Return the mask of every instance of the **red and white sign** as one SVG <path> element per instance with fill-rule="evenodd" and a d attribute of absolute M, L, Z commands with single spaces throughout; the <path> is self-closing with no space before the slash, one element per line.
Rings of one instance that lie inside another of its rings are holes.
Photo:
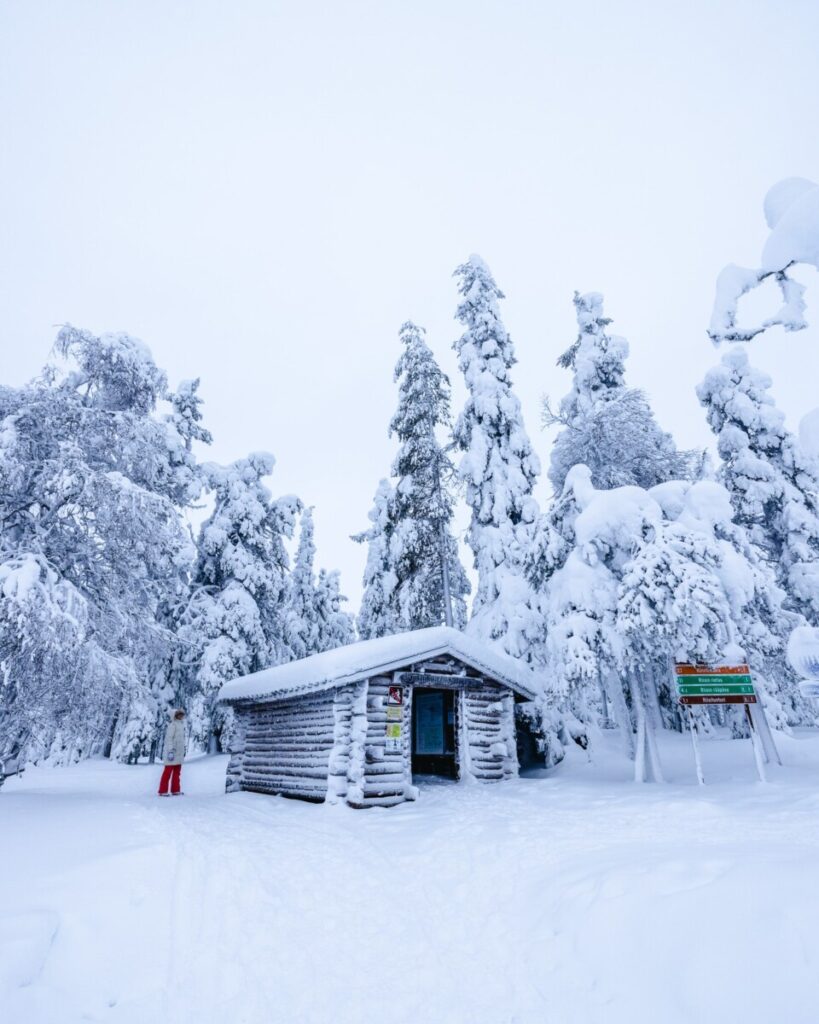
<path fill-rule="evenodd" d="M 390 685 L 388 689 L 388 704 L 393 705 L 403 705 L 403 687 L 395 685 Z"/>

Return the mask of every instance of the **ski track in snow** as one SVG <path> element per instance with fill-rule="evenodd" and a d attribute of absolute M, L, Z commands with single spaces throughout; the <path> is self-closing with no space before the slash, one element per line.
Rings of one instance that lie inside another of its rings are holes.
<path fill-rule="evenodd" d="M 555 771 L 497 786 L 426 785 L 417 804 L 359 812 L 249 794 L 222 794 L 225 758 L 202 759 L 185 765 L 185 798 L 161 800 L 152 795 L 160 768 L 91 762 L 73 768 L 31 770 L 0 793 L 0 822 L 5 870 L 0 885 L 0 1006 L 25 1024 L 161 1021 L 245 1024 L 347 1024 L 382 1019 L 401 1024 L 663 1023 L 815 1024 L 819 984 L 814 939 L 819 901 L 817 876 L 819 735 L 779 740 L 786 762 L 766 787 L 755 783 L 749 744 L 706 741 L 704 763 L 712 784 L 700 791 L 695 785 L 687 738 L 663 736 L 663 757 L 672 784 L 635 786 L 614 737 L 605 737 L 592 765 L 579 753 Z"/>

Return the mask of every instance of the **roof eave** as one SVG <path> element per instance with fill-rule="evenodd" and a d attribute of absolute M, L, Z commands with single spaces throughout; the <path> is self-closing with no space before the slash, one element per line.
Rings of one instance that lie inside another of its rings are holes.
<path fill-rule="evenodd" d="M 476 659 L 468 658 L 458 651 L 451 645 L 445 644 L 414 654 L 409 660 L 405 657 L 371 667 L 360 671 L 274 692 L 237 697 L 226 697 L 218 699 L 218 703 L 240 704 L 251 703 L 272 703 L 312 693 L 318 693 L 370 678 L 379 674 L 396 670 L 414 662 L 445 654 L 449 654 L 469 664 L 507 686 L 527 700 L 534 700 L 536 696 L 535 692 L 482 664 Z"/>

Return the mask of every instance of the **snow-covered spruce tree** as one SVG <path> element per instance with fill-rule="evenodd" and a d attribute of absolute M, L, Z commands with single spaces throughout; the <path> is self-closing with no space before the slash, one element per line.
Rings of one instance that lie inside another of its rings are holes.
<path fill-rule="evenodd" d="M 658 427 L 644 392 L 625 385 L 625 360 L 629 352 L 626 339 L 607 333 L 607 326 L 611 321 L 603 316 L 603 295 L 594 292 L 574 297 L 579 333 L 577 339 L 558 361 L 558 365 L 573 371 L 572 390 L 563 398 L 557 412 L 544 402 L 544 424 L 561 426 L 552 450 L 549 478 L 557 494 L 561 493 L 567 473 L 573 465 L 584 464 L 590 468 L 594 487 L 606 489 L 631 484 L 647 488 L 666 480 L 684 478 L 694 472 L 696 459 L 693 453 L 678 452 L 671 436 Z"/>
<path fill-rule="evenodd" d="M 212 435 L 202 424 L 203 415 L 201 409 L 203 402 L 198 393 L 200 379 L 181 381 L 176 390 L 167 396 L 173 410 L 166 418 L 171 428 L 168 433 L 172 461 L 176 467 L 179 484 L 189 502 L 197 500 L 202 493 L 203 483 L 201 470 L 192 450 L 194 442 L 208 445 L 212 443 Z"/>
<path fill-rule="evenodd" d="M 588 727 L 594 720 L 597 708 L 607 722 L 606 678 L 620 664 L 622 647 L 615 627 L 616 579 L 599 559 L 587 564 L 576 549 L 575 522 L 595 492 L 586 466 L 577 466 L 568 473 L 562 493 L 556 497 L 547 513 L 539 517 L 534 530 L 526 564 L 528 578 L 539 597 L 541 614 L 540 631 L 534 646 L 536 661 L 547 666 L 545 687 L 548 707 L 561 709 L 554 717 L 553 757 L 561 758 L 563 747 L 569 738 L 586 745 Z"/>
<path fill-rule="evenodd" d="M 339 574 L 321 569 L 317 580 L 314 571 L 315 550 L 312 508 L 305 508 L 301 515 L 299 541 L 293 570 L 288 579 L 286 610 L 285 614 L 287 642 L 293 659 L 297 659 L 349 643 L 354 639 L 355 632 L 353 616 L 343 610 L 341 606 L 346 599 L 340 592 Z"/>
<path fill-rule="evenodd" d="M 454 344 L 468 391 L 467 402 L 455 426 L 454 437 L 463 454 L 458 471 L 466 486 L 466 500 L 472 511 L 468 537 L 479 579 L 468 630 L 495 644 L 512 657 L 530 657 L 532 644 L 540 633 L 537 601 L 523 567 L 538 509 L 531 492 L 541 467 L 524 428 L 520 405 L 511 387 L 510 370 L 516 361 L 512 342 L 499 314 L 498 300 L 504 297 L 483 260 L 475 254 L 456 270 L 462 299 L 456 314 L 467 330 Z"/>
<path fill-rule="evenodd" d="M 392 561 L 391 544 L 395 526 L 393 512 L 394 489 L 387 479 L 382 479 L 377 488 L 372 507 L 368 515 L 371 524 L 368 529 L 351 537 L 355 542 L 367 544 L 367 559 L 363 579 L 364 588 L 357 623 L 358 634 L 364 640 L 400 632 L 403 628 L 396 593 L 397 577 Z"/>
<path fill-rule="evenodd" d="M 762 692 L 765 709 L 771 723 L 782 729 L 799 724 L 812 724 L 816 716 L 799 687 L 799 680 L 787 660 L 785 650 L 790 633 L 801 617 L 786 609 L 784 593 L 776 582 L 774 571 L 765 561 L 743 527 L 734 522 L 734 513 L 729 494 L 725 487 L 713 481 L 700 481 L 694 485 L 673 481 L 651 489 L 651 495 L 661 507 L 665 518 L 706 536 L 707 546 L 717 548 L 715 572 L 721 583 L 730 611 L 728 623 L 730 642 L 741 649 L 750 664 L 758 690 Z"/>
<path fill-rule="evenodd" d="M 110 750 L 123 759 L 145 752 L 152 740 L 157 711 L 155 672 L 171 658 L 177 639 L 160 612 L 183 598 L 193 552 L 176 507 L 189 501 L 193 488 L 191 465 L 181 466 L 176 454 L 185 444 L 173 425 L 155 415 L 157 402 L 166 395 L 165 374 L 156 367 L 146 346 L 125 334 L 96 335 L 67 326 L 60 331 L 55 348 L 63 363 L 61 369 L 49 368 L 39 381 L 19 389 L 3 389 L 0 398 L 0 512 L 4 525 L 0 540 L 0 562 L 5 582 L 0 597 L 0 660 L 4 663 L 0 688 L 0 732 L 5 747 L 33 758 L 49 754 L 60 761 Z"/>
<path fill-rule="evenodd" d="M 737 346 L 725 353 L 720 364 L 711 370 L 696 391 L 707 412 L 709 424 L 717 437 L 722 464 L 720 476 L 730 494 L 737 523 L 744 527 L 753 543 L 759 547 L 786 594 L 789 607 L 805 617 L 813 626 L 819 623 L 819 482 L 811 460 L 801 450 L 798 442 L 784 426 L 784 417 L 770 394 L 771 378 L 751 366 L 746 351 Z"/>
<path fill-rule="evenodd" d="M 319 630 L 316 602 L 316 585 L 314 568 L 315 550 L 312 508 L 308 507 L 301 512 L 299 539 L 293 569 L 288 580 L 285 616 L 287 641 L 293 659 L 301 659 L 317 651 Z"/>
<path fill-rule="evenodd" d="M 408 321 L 401 327 L 400 336 L 404 349 L 395 368 L 395 378 L 399 383 L 399 405 L 389 427 L 399 440 L 399 449 L 391 473 L 397 480 L 392 501 L 393 534 L 391 538 L 391 564 L 396 575 L 395 596 L 403 629 L 415 629 L 447 623 L 463 629 L 466 619 L 465 597 L 471 589 L 459 558 L 457 544 L 451 532 L 453 505 L 451 487 L 454 471 L 451 461 L 438 440 L 436 429 L 449 426 L 450 384 L 425 341 L 423 329 Z"/>
<path fill-rule="evenodd" d="M 544 592 L 545 636 L 550 690 L 570 725 L 576 718 L 592 732 L 601 709 L 607 706 L 630 748 L 632 731 L 647 717 L 663 726 L 679 728 L 683 725 L 670 686 L 670 663 L 675 660 L 749 659 L 768 714 L 781 728 L 808 719 L 792 674 L 784 663 L 781 638 L 788 616 L 781 608 L 781 594 L 767 568 L 758 560 L 741 527 L 734 524 L 727 490 L 713 481 L 671 481 L 648 490 L 635 487 L 595 490 L 587 467 L 577 465 L 567 475 L 563 504 L 566 515 L 552 527 L 556 534 L 565 522 L 562 540 L 569 554 L 556 543 L 550 548 L 558 554 L 551 567 L 547 555 L 539 563 L 546 566 Z"/>
<path fill-rule="evenodd" d="M 262 480 L 273 471 L 275 460 L 269 453 L 254 453 L 226 467 L 211 464 L 206 467 L 208 482 L 216 500 L 213 512 L 201 528 L 192 600 L 184 634 L 195 652 L 190 683 L 193 694 L 191 724 L 192 740 L 202 747 L 225 746 L 230 722 L 214 704 L 219 688 L 229 679 L 289 660 L 292 654 L 287 645 L 286 606 L 288 559 L 282 538 L 291 536 L 300 502 L 290 495 L 274 501 Z"/>
<path fill-rule="evenodd" d="M 327 651 L 352 642 L 355 638 L 354 618 L 351 614 L 343 610 L 342 605 L 347 599 L 340 591 L 339 572 L 320 569 L 315 592 L 315 602 L 317 626 L 316 652 Z"/>

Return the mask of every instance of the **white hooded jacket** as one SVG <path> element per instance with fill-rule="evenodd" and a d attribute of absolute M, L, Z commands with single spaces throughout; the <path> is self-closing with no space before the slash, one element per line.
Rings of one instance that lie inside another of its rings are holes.
<path fill-rule="evenodd" d="M 186 738 L 184 721 L 173 718 L 167 727 L 165 734 L 163 748 L 163 762 L 167 765 L 181 765 L 184 759 L 186 748 Z"/>

